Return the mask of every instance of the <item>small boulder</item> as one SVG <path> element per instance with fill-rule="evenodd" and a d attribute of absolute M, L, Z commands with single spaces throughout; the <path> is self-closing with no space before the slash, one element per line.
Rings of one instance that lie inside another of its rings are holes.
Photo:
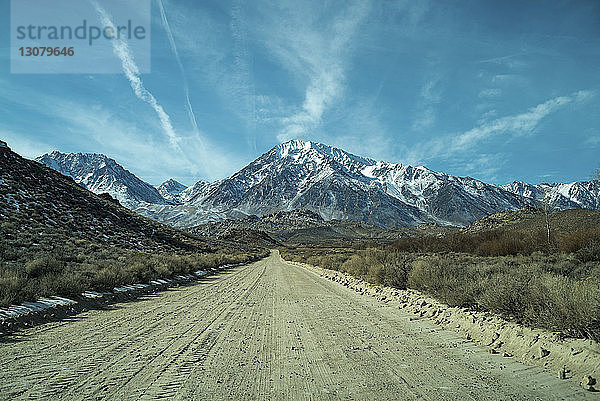
<path fill-rule="evenodd" d="M 596 379 L 591 376 L 587 375 L 588 376 L 584 376 L 580 383 L 581 386 L 588 391 L 595 392 L 597 391 L 594 386 L 596 385 Z"/>
<path fill-rule="evenodd" d="M 563 380 L 567 379 L 567 375 L 569 372 L 569 371 L 566 367 L 566 365 L 564 365 L 562 369 L 559 370 L 558 377 Z"/>

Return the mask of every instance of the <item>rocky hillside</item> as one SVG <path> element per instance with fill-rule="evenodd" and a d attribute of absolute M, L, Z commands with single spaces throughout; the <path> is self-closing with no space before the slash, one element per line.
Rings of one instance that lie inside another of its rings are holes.
<path fill-rule="evenodd" d="M 29 251 L 35 251 L 36 247 L 53 249 L 63 242 L 91 241 L 101 245 L 156 252 L 161 250 L 180 249 L 209 250 L 212 246 L 208 242 L 189 235 L 165 225 L 139 215 L 120 205 L 108 196 L 98 196 L 79 185 L 72 179 L 37 162 L 22 158 L 2 142 L 0 149 L 0 210 L 2 254 L 7 261 Z"/>
<path fill-rule="evenodd" d="M 542 208 L 527 207 L 517 211 L 505 211 L 494 214 L 477 221 L 472 224 L 461 229 L 462 232 L 474 233 L 500 229 L 511 230 L 517 232 L 543 232 L 547 229 L 546 222 L 546 216 Z M 597 229 L 600 225 L 600 210 L 580 209 L 568 209 L 564 210 L 554 210 L 549 215 L 549 220 L 552 234 L 570 233 L 580 230 L 586 230 Z"/>

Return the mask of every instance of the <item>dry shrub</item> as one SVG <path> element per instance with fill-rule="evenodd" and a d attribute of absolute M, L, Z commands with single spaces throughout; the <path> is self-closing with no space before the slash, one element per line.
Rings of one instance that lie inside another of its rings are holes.
<path fill-rule="evenodd" d="M 435 256 L 413 262 L 412 269 L 408 275 L 408 287 L 417 289 L 432 294 L 442 301 L 453 306 L 470 306 L 474 304 L 474 298 L 477 285 L 477 280 L 473 275 L 474 272 L 468 266 L 450 258 L 438 257 Z"/>
<path fill-rule="evenodd" d="M 410 262 L 411 258 L 406 254 L 399 252 L 391 252 L 373 248 L 358 251 L 342 264 L 340 270 L 379 285 L 383 285 L 398 288 L 406 288 L 407 275 L 410 268 Z"/>
<path fill-rule="evenodd" d="M 0 270 L 0 305 L 9 305 L 29 296 L 24 291 L 26 284 L 26 277 L 13 269 L 2 267 Z"/>
<path fill-rule="evenodd" d="M 483 256 L 501 256 L 522 254 L 527 252 L 529 248 L 527 243 L 520 238 L 514 236 L 502 235 L 497 238 L 481 242 L 476 249 L 476 253 Z"/>
<path fill-rule="evenodd" d="M 341 271 L 364 279 L 367 275 L 369 268 L 363 256 L 359 254 L 354 254 L 351 258 L 344 262 L 340 269 Z"/>
<path fill-rule="evenodd" d="M 435 236 L 431 236 L 411 238 L 404 238 L 396 241 L 389 246 L 393 249 L 406 252 L 429 252 L 442 253 L 446 252 L 467 253 L 475 254 L 485 256 L 499 256 L 525 254 L 529 254 L 537 250 L 547 249 L 547 245 L 546 240 L 542 232 L 524 233 L 520 233 L 501 230 L 494 230 L 475 233 L 466 233 L 462 232 L 452 233 L 439 237 Z"/>
<path fill-rule="evenodd" d="M 580 249 L 576 252 L 576 258 L 581 262 L 596 262 L 600 261 L 600 242 L 593 242 L 584 247 Z"/>
<path fill-rule="evenodd" d="M 527 315 L 531 315 L 533 310 L 537 310 L 543 302 L 539 297 L 541 282 L 539 276 L 540 272 L 534 273 L 533 269 L 522 266 L 509 268 L 494 273 L 488 277 L 484 277 L 480 286 L 481 290 L 477 297 L 477 304 L 484 309 L 512 318 L 521 320 Z"/>
<path fill-rule="evenodd" d="M 28 276 L 32 278 L 37 278 L 46 275 L 51 275 L 58 274 L 62 272 L 64 268 L 64 262 L 53 256 L 43 256 L 43 257 L 31 260 L 25 264 L 25 271 Z"/>
<path fill-rule="evenodd" d="M 490 311 L 529 325 L 563 332 L 569 335 L 600 340 L 600 282 L 592 275 L 582 280 L 548 272 L 549 268 L 543 263 L 536 262 L 524 263 L 516 263 L 514 259 L 492 259 L 485 263 L 474 264 L 464 259 L 448 257 L 433 256 L 416 260 L 408 276 L 408 286 L 429 293 L 449 305 L 470 306 Z"/>
<path fill-rule="evenodd" d="M 546 327 L 553 330 L 560 330 L 572 336 L 592 338 L 596 341 L 600 340 L 600 284 L 597 279 L 574 280 L 564 277 L 545 275 L 543 279 L 544 293 L 550 304 L 546 314 L 536 316 L 538 324 L 542 324 Z"/>
<path fill-rule="evenodd" d="M 600 244 L 600 228 L 594 228 L 592 229 L 580 229 L 568 234 L 562 236 L 559 241 L 559 250 L 563 252 L 572 253 L 576 252 L 591 245 L 596 244 Z"/>
<path fill-rule="evenodd" d="M 333 254 L 323 256 L 320 260 L 319 266 L 325 269 L 335 270 L 339 270 L 342 265 L 349 258 L 345 255 Z"/>
<path fill-rule="evenodd" d="M 105 249 L 71 255 L 65 252 L 59 252 L 49 255 L 42 255 L 27 262 L 23 265 L 11 266 L 10 270 L 5 266 L 0 269 L 0 307 L 41 297 L 54 295 L 75 296 L 86 290 L 109 291 L 117 286 L 145 282 L 158 278 L 168 278 L 173 276 L 216 267 L 222 265 L 253 261 L 265 256 L 269 253 L 263 250 L 252 252 L 233 254 L 218 252 L 207 254 L 190 254 L 186 255 L 170 254 L 152 254 L 140 252 L 120 250 L 116 255 Z"/>

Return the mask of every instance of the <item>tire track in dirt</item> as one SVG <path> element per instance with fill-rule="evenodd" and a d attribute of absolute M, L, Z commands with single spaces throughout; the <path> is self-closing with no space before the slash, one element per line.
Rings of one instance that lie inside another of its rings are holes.
<path fill-rule="evenodd" d="M 171 324 L 156 327 L 151 338 L 164 333 L 159 351 L 137 365 L 134 369 L 125 371 L 104 379 L 96 378 L 94 394 L 100 388 L 109 392 L 112 387 L 111 383 L 119 383 L 120 391 L 119 397 L 123 399 L 139 399 L 146 396 L 146 390 L 139 383 L 149 383 L 149 387 L 157 389 L 156 395 L 150 399 L 164 398 L 171 395 L 171 390 L 177 386 L 180 374 L 175 375 L 170 383 L 159 382 L 158 378 L 174 366 L 178 366 L 179 358 L 183 357 L 187 349 L 199 346 L 195 343 L 201 334 L 210 329 L 214 321 L 219 317 L 232 301 L 230 297 L 235 297 L 241 283 L 255 273 L 255 269 L 245 269 L 230 279 L 223 289 L 218 288 L 210 295 L 203 294 L 196 300 L 189 294 L 176 301 L 170 308 L 176 311 L 189 310 L 181 316 L 176 316 Z M 132 366 L 132 361 L 122 361 L 111 364 L 117 368 L 122 365 L 128 368 Z M 147 344 L 137 345 L 138 352 L 144 351 Z M 201 346 L 209 343 L 205 339 Z M 162 318 L 159 322 L 166 321 Z M 84 386 L 89 388 L 89 383 Z M 192 290 L 191 294 L 197 293 Z M 215 293 L 220 295 L 215 297 Z"/>
<path fill-rule="evenodd" d="M 108 320 L 101 325 L 95 323 L 78 325 L 89 317 L 87 315 L 75 319 L 70 323 L 79 326 L 75 331 L 70 325 L 56 327 L 53 334 L 61 337 L 60 347 L 65 350 L 77 350 L 66 359 L 59 353 L 47 351 L 56 351 L 56 341 L 54 336 L 46 336 L 33 330 L 32 336 L 42 335 L 45 343 L 55 345 L 45 345 L 31 353 L 24 352 L 20 358 L 25 364 L 16 367 L 18 372 L 28 372 L 25 390 L 14 389 L 8 394 L 25 396 L 33 399 L 51 396 L 57 398 L 77 397 L 80 387 L 93 388 L 95 382 L 101 381 L 104 388 L 111 388 L 112 383 L 122 382 L 121 374 L 126 373 L 141 362 L 146 363 L 151 360 L 135 360 L 141 351 L 147 349 L 166 349 L 177 336 L 177 326 L 186 326 L 186 321 L 173 315 L 189 307 L 198 306 L 205 307 L 210 311 L 227 296 L 236 292 L 241 284 L 255 270 L 247 265 L 236 270 L 235 274 L 223 273 L 224 279 L 216 281 L 212 278 L 207 280 L 209 289 L 198 286 L 173 290 L 159 296 L 145 297 L 141 301 L 118 305 L 110 311 L 93 311 L 87 314 L 100 317 L 100 321 Z M 42 395 L 36 396 L 36 389 L 42 385 L 47 387 Z M 64 364 L 54 375 L 48 377 L 53 367 Z M 126 367 L 128 371 L 122 372 L 119 368 L 113 369 L 114 365 Z M 135 308 L 139 302 L 144 304 L 144 308 Z M 149 315 L 154 315 L 154 322 L 147 319 Z M 88 375 L 91 371 L 101 372 L 101 374 Z M 0 381 L 4 379 L 0 372 Z M 82 381 L 81 377 L 89 379 Z M 49 360 L 48 354 L 53 355 Z"/>
<path fill-rule="evenodd" d="M 188 400 L 197 399 L 228 400 L 282 399 L 299 400 L 341 399 L 364 400 L 408 400 L 419 399 L 442 400 L 561 400 L 596 399 L 593 395 L 534 368 L 488 353 L 450 331 L 442 330 L 426 320 L 414 320 L 411 315 L 324 279 L 304 268 L 284 263 L 275 251 L 269 258 L 253 264 L 236 268 L 188 287 L 174 289 L 100 311 L 89 311 L 67 322 L 53 323 L 19 333 L 0 345 L 0 399 L 158 400 L 163 399 Z"/>

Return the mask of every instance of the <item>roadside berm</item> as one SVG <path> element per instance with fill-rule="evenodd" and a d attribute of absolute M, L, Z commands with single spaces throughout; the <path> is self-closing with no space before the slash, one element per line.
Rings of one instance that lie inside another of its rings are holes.
<path fill-rule="evenodd" d="M 298 265 L 318 273 L 321 277 L 334 281 L 359 293 L 373 297 L 382 302 L 396 306 L 400 309 L 414 314 L 414 319 L 428 319 L 445 328 L 459 332 L 467 339 L 487 348 L 489 352 L 507 358 L 514 358 L 526 364 L 540 366 L 562 379 L 575 382 L 590 391 L 600 390 L 596 380 L 600 375 L 600 344 L 592 340 L 565 337 L 561 333 L 540 329 L 526 327 L 488 312 L 477 311 L 464 308 L 448 306 L 418 291 L 409 289 L 404 290 L 376 285 L 347 274 L 310 265 L 294 262 L 287 262 Z"/>

